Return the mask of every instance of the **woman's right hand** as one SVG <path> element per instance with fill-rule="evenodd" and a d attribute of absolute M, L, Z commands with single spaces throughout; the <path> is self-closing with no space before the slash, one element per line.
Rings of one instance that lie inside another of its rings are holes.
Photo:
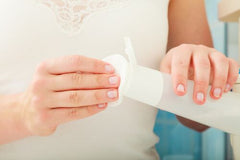
<path fill-rule="evenodd" d="M 104 110 L 107 106 L 108 102 L 112 102 L 118 99 L 118 89 L 120 81 L 120 77 L 114 74 L 114 68 L 109 64 L 100 60 L 75 55 L 73 56 L 67 56 L 42 62 L 37 68 L 34 77 L 33 81 L 27 91 L 20 95 L 20 105 L 21 109 L 20 118 L 23 122 L 22 123 L 31 135 L 46 136 L 52 134 L 60 124 L 79 119 L 91 116 Z"/>

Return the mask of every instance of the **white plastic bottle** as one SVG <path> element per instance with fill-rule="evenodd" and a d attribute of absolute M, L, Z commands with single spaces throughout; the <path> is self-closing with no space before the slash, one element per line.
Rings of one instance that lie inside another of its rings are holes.
<path fill-rule="evenodd" d="M 240 135 L 240 94 L 236 93 L 230 93 L 224 94 L 220 100 L 212 100 L 209 95 L 205 104 L 203 105 L 196 105 L 192 99 L 193 89 L 193 81 L 188 81 L 187 85 L 189 89 L 188 93 L 182 97 L 176 95 L 173 90 L 171 76 L 156 70 L 155 70 L 137 65 L 132 47 L 129 39 L 126 39 L 126 52 L 129 58 L 129 63 L 122 55 L 115 55 L 105 58 L 104 60 L 112 64 L 115 68 L 117 73 L 119 73 L 121 77 L 121 82 L 119 90 L 120 94 L 120 100 L 116 103 L 121 103 L 122 99 L 124 96 L 150 105 L 158 108 L 195 121 L 209 126 L 223 130 L 223 131 Z"/>
<path fill-rule="evenodd" d="M 234 159 L 236 160 L 240 160 L 240 135 L 231 134 L 230 136 L 231 138 L 231 143 L 233 151 Z M 233 88 L 233 92 L 240 93 L 240 75 L 239 78 L 236 84 L 235 84 Z"/>

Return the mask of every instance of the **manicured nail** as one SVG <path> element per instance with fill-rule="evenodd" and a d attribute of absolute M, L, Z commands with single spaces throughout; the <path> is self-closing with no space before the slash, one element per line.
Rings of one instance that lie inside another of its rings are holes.
<path fill-rule="evenodd" d="M 105 106 L 105 104 L 100 104 L 99 103 L 98 108 L 104 108 Z"/>
<path fill-rule="evenodd" d="M 114 76 L 109 78 L 109 83 L 112 85 L 114 85 L 118 83 L 119 79 L 117 76 Z"/>
<path fill-rule="evenodd" d="M 222 89 L 220 88 L 215 88 L 213 93 L 216 98 L 219 98 L 221 95 Z"/>
<path fill-rule="evenodd" d="M 111 73 L 115 70 L 114 69 L 111 65 L 106 65 L 105 68 L 106 72 Z"/>
<path fill-rule="evenodd" d="M 111 90 L 113 91 L 109 91 L 107 94 L 108 97 L 114 99 L 112 98 L 116 98 L 118 94 L 116 90 Z"/>
<path fill-rule="evenodd" d="M 177 91 L 180 92 L 185 92 L 185 89 L 183 85 L 181 84 L 180 83 L 177 87 Z"/>
<path fill-rule="evenodd" d="M 199 102 L 203 102 L 204 100 L 204 94 L 202 92 L 198 92 L 200 93 L 197 93 L 197 99 Z"/>
<path fill-rule="evenodd" d="M 225 88 L 225 92 L 226 92 L 230 91 L 231 87 L 230 83 L 229 85 L 228 83 Z"/>

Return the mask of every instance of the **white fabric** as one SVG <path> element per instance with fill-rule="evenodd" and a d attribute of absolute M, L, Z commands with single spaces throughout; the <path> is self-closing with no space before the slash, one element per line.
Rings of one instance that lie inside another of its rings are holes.
<path fill-rule="evenodd" d="M 35 66 L 45 59 L 71 54 L 80 54 L 101 59 L 107 56 L 115 53 L 119 54 L 124 52 L 124 46 L 123 39 L 126 35 L 130 37 L 137 54 L 137 60 L 140 65 L 158 69 L 161 57 L 165 54 L 168 31 L 167 15 L 168 5 L 168 0 L 111 0 L 100 0 L 103 2 L 110 2 L 104 7 L 95 11 L 90 15 L 85 17 L 79 28 L 76 30 L 64 28 L 56 15 L 56 12 L 44 5 L 38 4 L 33 0 L 2 0 L 0 3 L 0 74 L 0 94 L 8 94 L 20 92 L 26 89 L 32 78 Z M 86 160 L 141 160 L 151 160 L 158 159 L 153 145 L 158 142 L 158 138 L 153 132 L 153 128 L 157 110 L 147 105 L 125 98 L 123 103 L 120 106 L 109 108 L 104 112 L 92 117 L 70 123 L 60 126 L 54 135 L 47 137 L 31 137 L 9 144 L 0 146 L 0 160 L 64 160 L 69 159 L 73 160 L 77 159 Z M 87 3 L 89 0 L 78 0 L 82 4 Z M 67 25 L 72 24 L 73 20 L 68 20 Z M 58 4 L 62 0 L 53 0 Z M 66 0 L 63 2 L 70 1 L 77 1 L 77 0 Z"/>

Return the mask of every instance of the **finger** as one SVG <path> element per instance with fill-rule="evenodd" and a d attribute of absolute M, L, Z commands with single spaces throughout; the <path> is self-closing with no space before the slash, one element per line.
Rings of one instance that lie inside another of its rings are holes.
<path fill-rule="evenodd" d="M 203 50 L 199 50 L 194 54 L 193 58 L 194 74 L 194 89 L 193 98 L 195 102 L 196 103 L 200 105 L 205 103 L 206 99 L 206 96 L 209 84 L 210 74 L 210 63 L 207 52 Z"/>
<path fill-rule="evenodd" d="M 73 73 L 69 74 L 61 74 L 63 75 L 52 76 L 50 83 L 51 82 L 50 88 L 51 86 L 51 90 L 58 91 L 74 90 L 79 89 L 77 90 L 84 89 L 97 89 L 112 88 L 116 88 L 119 86 L 120 82 L 120 77 L 116 75 L 112 74 L 86 74 Z"/>
<path fill-rule="evenodd" d="M 49 98 L 50 102 L 48 102 L 50 108 L 63 107 L 73 107 L 86 106 L 105 103 L 116 101 L 118 98 L 118 93 L 117 89 L 101 89 L 99 90 L 86 90 L 74 91 L 56 92 Z"/>
<path fill-rule="evenodd" d="M 92 116 L 98 113 L 103 111 L 107 108 L 107 104 L 105 103 L 103 104 L 101 104 L 89 106 L 80 107 L 68 108 L 59 108 L 53 109 L 50 111 L 53 118 L 52 122 L 56 125 L 63 123 L 69 122 L 75 120 L 81 119 Z"/>
<path fill-rule="evenodd" d="M 78 72 L 97 73 L 103 73 L 101 74 L 108 73 L 112 73 L 114 72 L 114 68 L 109 64 L 103 61 L 96 59 L 86 57 L 78 55 L 74 55 L 70 56 L 66 56 L 55 59 L 52 59 L 45 62 L 41 64 L 39 68 L 41 69 L 45 69 L 48 73 L 57 75 L 60 74 L 71 73 Z"/>
<path fill-rule="evenodd" d="M 169 73 L 170 75 L 171 71 L 171 68 L 172 56 L 169 52 L 162 60 L 160 66 L 160 71 L 165 73 Z"/>
<path fill-rule="evenodd" d="M 175 54 L 174 55 L 172 59 L 172 65 L 171 71 L 173 83 L 174 90 L 177 95 L 182 96 L 187 92 L 187 85 L 188 73 L 191 60 L 191 54 L 192 54 L 190 50 L 184 50 L 181 48 L 177 49 L 179 50 L 175 50 L 175 52 L 180 52 Z M 179 54 L 180 53 L 182 54 Z"/>
<path fill-rule="evenodd" d="M 211 52 L 213 53 L 209 54 L 210 59 L 212 67 L 213 67 L 213 76 L 212 87 L 210 93 L 210 94 L 213 99 L 217 99 L 221 98 L 221 97 L 226 85 L 228 75 L 229 65 L 228 59 L 221 53 L 217 52 Z"/>
<path fill-rule="evenodd" d="M 225 92 L 226 92 L 230 91 L 232 87 L 235 83 L 237 80 L 239 76 L 239 70 L 238 63 L 234 60 L 230 58 L 228 58 L 229 64 L 228 76 L 227 81 L 225 88 Z"/>

